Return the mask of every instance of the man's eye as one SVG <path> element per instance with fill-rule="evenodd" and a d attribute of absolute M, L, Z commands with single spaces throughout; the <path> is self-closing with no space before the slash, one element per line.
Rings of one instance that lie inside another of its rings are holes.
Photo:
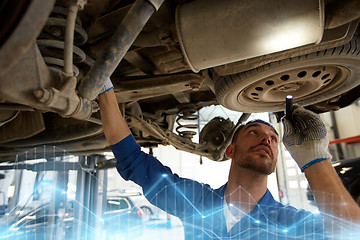
<path fill-rule="evenodd" d="M 256 134 L 256 131 L 255 130 L 251 130 L 250 132 L 249 130 L 249 134 Z"/>
<path fill-rule="evenodd" d="M 273 137 L 275 136 L 271 137 L 272 140 L 277 142 L 277 137 Z"/>

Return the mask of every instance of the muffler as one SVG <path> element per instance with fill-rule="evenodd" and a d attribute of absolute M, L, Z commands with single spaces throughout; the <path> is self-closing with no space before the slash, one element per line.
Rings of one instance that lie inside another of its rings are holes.
<path fill-rule="evenodd" d="M 208 68 L 272 53 L 310 44 L 316 44 L 320 42 L 323 34 L 324 24 L 324 5 L 323 0 L 280 0 L 274 1 L 252 0 L 197 0 L 178 6 L 176 13 L 176 26 L 178 38 L 184 55 L 191 69 L 195 72 Z"/>

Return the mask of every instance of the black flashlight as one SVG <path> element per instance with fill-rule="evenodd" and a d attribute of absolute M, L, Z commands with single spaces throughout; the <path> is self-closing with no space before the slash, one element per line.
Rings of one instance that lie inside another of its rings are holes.
<path fill-rule="evenodd" d="M 286 98 L 286 104 L 285 115 L 288 120 L 292 121 L 293 119 L 293 114 L 292 116 L 293 108 L 293 96 L 291 95 L 287 95 Z"/>

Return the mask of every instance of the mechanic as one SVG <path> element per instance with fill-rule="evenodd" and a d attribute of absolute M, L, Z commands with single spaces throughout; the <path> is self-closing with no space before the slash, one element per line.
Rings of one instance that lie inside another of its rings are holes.
<path fill-rule="evenodd" d="M 140 147 L 136 142 L 120 112 L 111 82 L 109 78 L 98 97 L 105 136 L 117 160 L 116 168 L 124 179 L 133 181 L 142 187 L 144 194 L 150 202 L 167 212 L 180 218 L 184 227 L 185 239 L 325 239 L 329 231 L 325 232 L 326 223 L 320 214 L 316 214 L 289 206 L 285 206 L 275 200 L 267 188 L 267 176 L 275 171 L 278 153 L 279 136 L 271 124 L 261 120 L 254 120 L 242 125 L 235 131 L 232 143 L 226 148 L 226 155 L 232 159 L 229 175 L 227 183 L 218 189 L 213 189 L 208 185 L 178 176 L 152 156 L 141 151 Z M 320 211 L 326 216 L 330 215 L 353 222 L 360 221 L 360 209 L 343 186 L 330 162 L 331 156 L 327 151 L 328 140 L 325 126 L 317 115 L 300 107 L 295 107 L 293 113 L 293 122 L 283 118 L 284 131 L 283 142 L 305 175 L 314 194 Z M 343 203 L 336 207 L 328 203 L 331 195 L 333 203 Z"/>

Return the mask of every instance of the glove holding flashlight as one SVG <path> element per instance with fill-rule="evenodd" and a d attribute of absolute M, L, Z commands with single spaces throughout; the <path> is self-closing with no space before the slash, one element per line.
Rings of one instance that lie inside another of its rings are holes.
<path fill-rule="evenodd" d="M 291 154 L 293 158 L 301 169 L 303 171 L 310 166 L 316 163 L 327 159 L 331 159 L 331 156 L 328 151 L 328 143 L 329 143 L 325 126 L 318 115 L 299 106 L 293 106 L 292 121 L 286 117 L 281 118 L 284 126 L 283 142 L 286 148 Z"/>

